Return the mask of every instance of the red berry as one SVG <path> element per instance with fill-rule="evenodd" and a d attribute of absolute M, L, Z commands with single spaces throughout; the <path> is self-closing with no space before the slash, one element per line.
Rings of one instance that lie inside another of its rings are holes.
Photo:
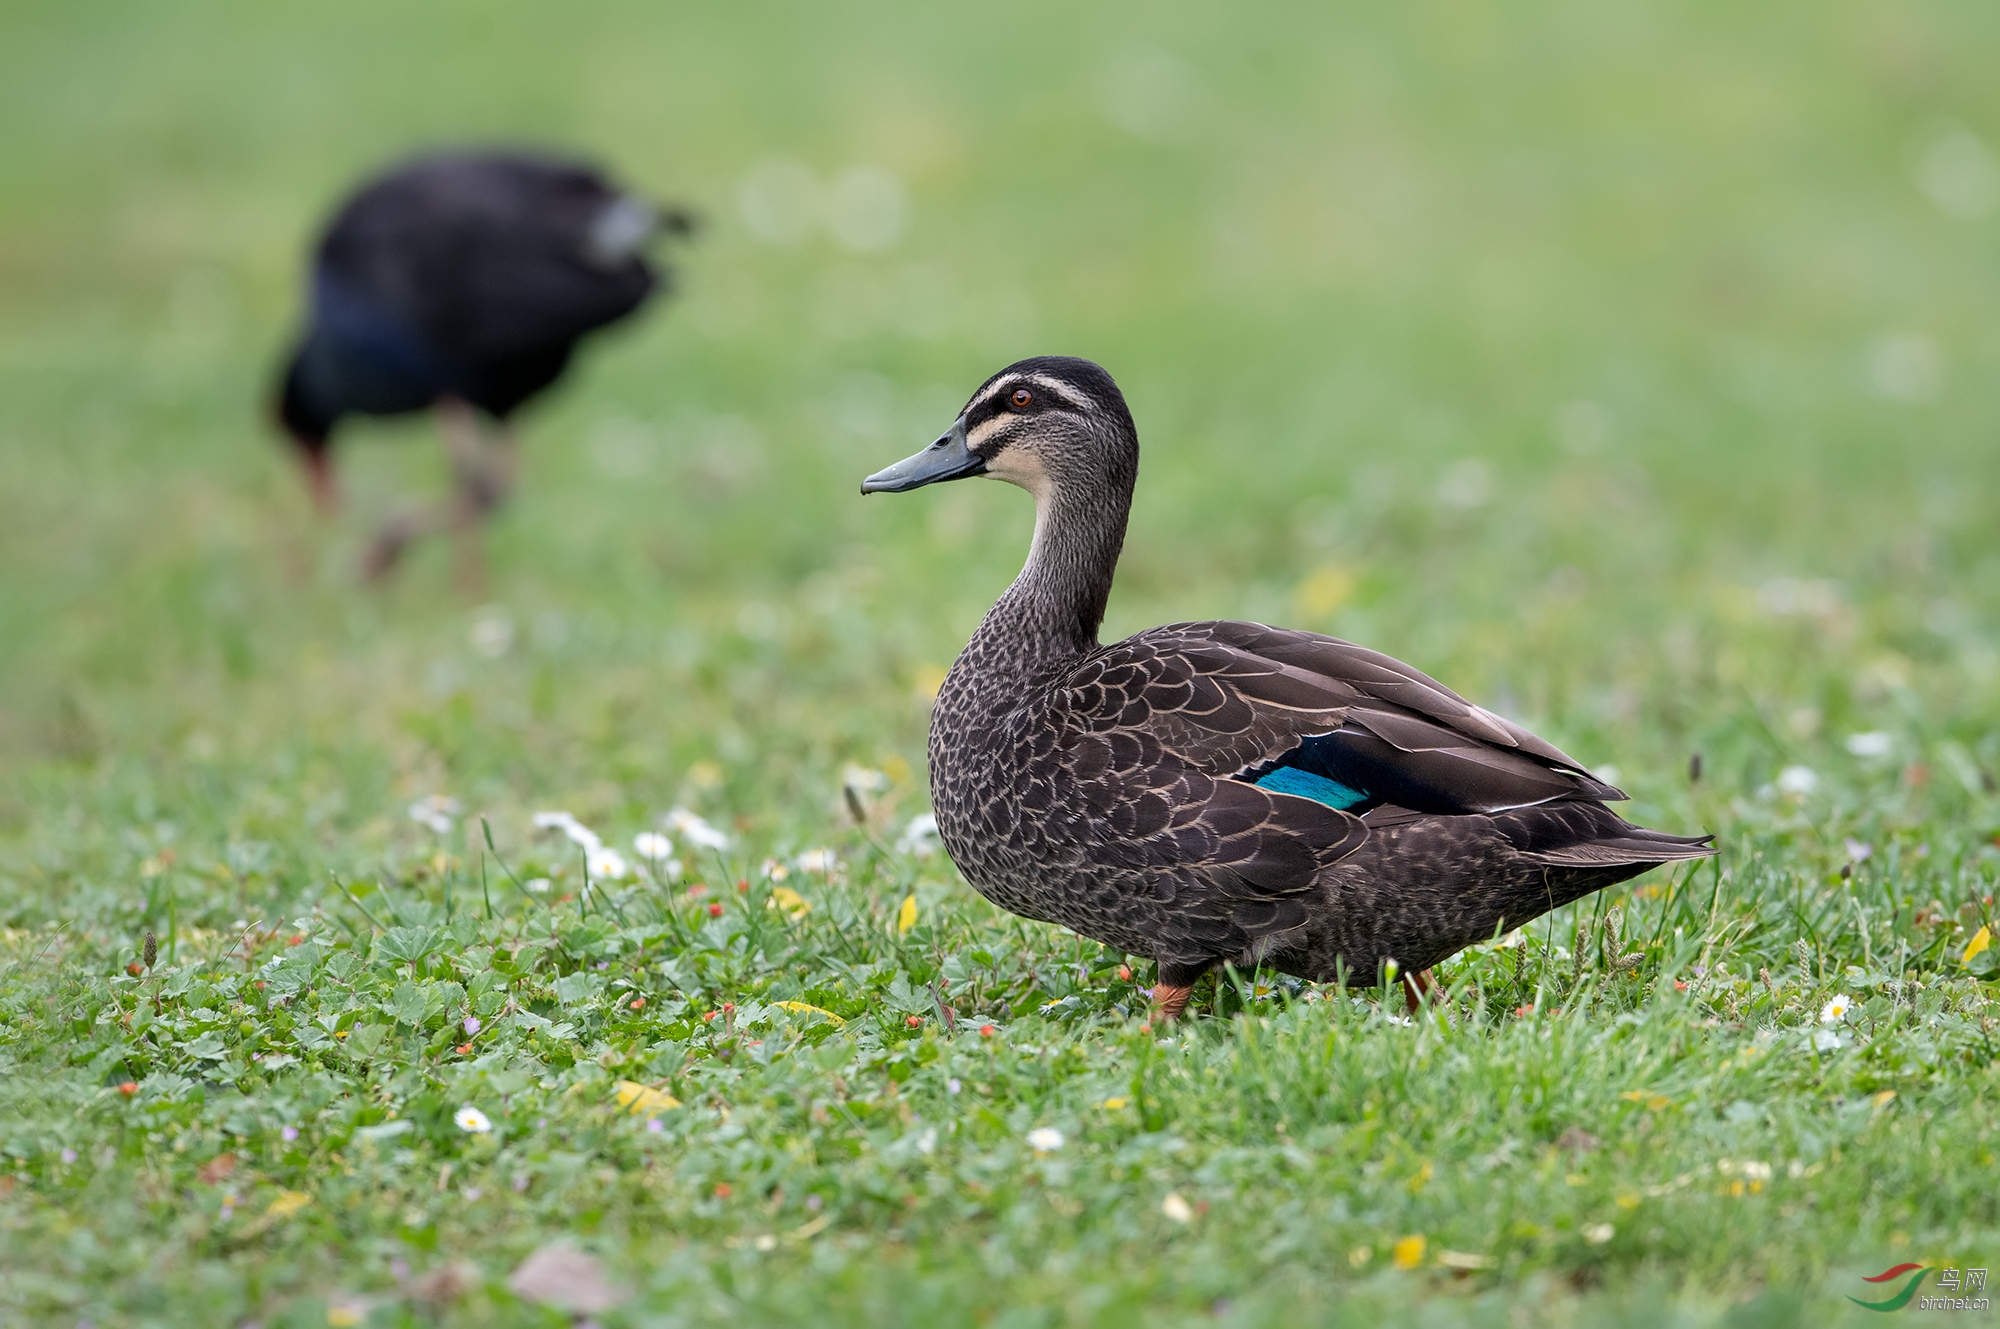
<path fill-rule="evenodd" d="M 720 1009 L 723 1014 L 727 1015 L 731 1014 L 735 1011 L 736 1007 L 733 1003 L 724 1003 Z"/>
<path fill-rule="evenodd" d="M 1117 975 L 1120 981 L 1130 982 L 1133 977 L 1133 972 L 1129 966 L 1125 965 L 1121 965 L 1117 971 Z"/>
<path fill-rule="evenodd" d="M 911 1015 L 905 1018 L 907 1026 L 914 1029 L 922 1027 L 922 1018 L 916 1015 Z"/>
<path fill-rule="evenodd" d="M 739 879 L 735 885 L 739 893 L 747 893 L 749 889 L 749 884 L 747 880 L 743 879 Z"/>
<path fill-rule="evenodd" d="M 712 917 L 719 917 L 724 913 L 721 903 L 713 903 L 708 906 L 708 914 Z"/>
<path fill-rule="evenodd" d="M 998 1033 L 997 1029 L 994 1025 L 987 1023 L 980 1026 L 979 1033 L 982 1038 L 989 1038 L 993 1037 Z"/>
<path fill-rule="evenodd" d="M 644 997 L 639 997 L 632 1000 L 629 1004 L 630 1009 L 635 1010 L 642 1010 L 646 1004 Z"/>
<path fill-rule="evenodd" d="M 720 1182 L 715 1185 L 713 1193 L 717 1199 L 728 1199 L 732 1192 L 732 1188 L 728 1182 Z"/>
<path fill-rule="evenodd" d="M 142 963 L 136 960 L 129 963 L 126 968 L 128 973 L 133 976 L 140 976 L 144 971 L 144 967 Z"/>
<path fill-rule="evenodd" d="M 473 1049 L 472 1044 L 466 1043 L 457 1046 L 456 1051 L 459 1055 L 466 1055 L 471 1053 Z"/>
<path fill-rule="evenodd" d="M 713 1022 L 721 1012 L 715 1010 L 710 1010 L 703 1015 L 704 1022 Z"/>
<path fill-rule="evenodd" d="M 138 1088 L 137 1083 L 129 1080 L 118 1085 L 118 1092 L 125 1096 L 129 1097 L 136 1094 Z"/>
<path fill-rule="evenodd" d="M 286 940 L 289 947 L 294 947 L 303 943 L 305 939 L 302 935 L 293 935 Z"/>

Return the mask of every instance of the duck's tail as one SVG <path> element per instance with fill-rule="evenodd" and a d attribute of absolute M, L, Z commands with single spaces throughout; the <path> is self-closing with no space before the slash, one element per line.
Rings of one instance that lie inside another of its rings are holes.
<path fill-rule="evenodd" d="M 1710 836 L 1681 836 L 1635 826 L 1595 800 L 1567 800 L 1490 814 L 1495 827 L 1524 857 L 1549 866 L 1592 868 L 1629 866 L 1639 868 L 1712 856 L 1717 852 Z"/>

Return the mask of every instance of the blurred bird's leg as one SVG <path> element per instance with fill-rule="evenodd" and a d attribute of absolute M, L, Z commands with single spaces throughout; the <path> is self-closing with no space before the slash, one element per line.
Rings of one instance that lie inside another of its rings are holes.
<path fill-rule="evenodd" d="M 381 524 L 362 561 L 362 577 L 368 581 L 376 581 L 386 576 L 399 562 L 409 546 L 424 536 L 438 529 L 445 514 L 436 506 L 396 515 Z"/>
<path fill-rule="evenodd" d="M 393 517 L 382 524 L 363 561 L 364 577 L 375 581 L 392 570 L 413 543 L 444 530 L 451 533 L 458 548 L 459 580 L 484 581 L 476 546 L 467 555 L 466 544 L 476 523 L 502 499 L 512 483 L 513 461 L 511 440 L 503 447 L 488 447 L 479 421 L 471 406 L 455 399 L 444 399 L 434 408 L 440 435 L 455 478 L 452 497 Z"/>
<path fill-rule="evenodd" d="M 462 589 L 472 594 L 484 590 L 487 578 L 479 525 L 510 496 L 516 475 L 518 452 L 514 435 L 503 422 L 489 435 L 470 407 L 452 400 L 439 407 L 441 433 L 454 470 L 456 491 L 450 507 L 449 523 L 454 545 L 456 577 Z"/>
<path fill-rule="evenodd" d="M 1402 979 L 1408 1011 L 1413 1014 L 1419 1009 L 1433 989 L 1434 983 L 1430 969 L 1426 969 L 1418 972 L 1403 975 Z"/>

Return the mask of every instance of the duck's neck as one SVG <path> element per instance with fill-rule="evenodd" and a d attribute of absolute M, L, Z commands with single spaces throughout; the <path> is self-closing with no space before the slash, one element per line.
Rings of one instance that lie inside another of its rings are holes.
<path fill-rule="evenodd" d="M 1108 488 L 1048 484 L 1037 495 L 1037 520 L 1029 557 L 1021 573 L 984 619 L 974 639 L 1003 647 L 998 653 L 1021 674 L 1030 674 L 1049 664 L 1074 659 L 1095 648 L 1126 529 L 1131 497 L 1130 482 Z"/>

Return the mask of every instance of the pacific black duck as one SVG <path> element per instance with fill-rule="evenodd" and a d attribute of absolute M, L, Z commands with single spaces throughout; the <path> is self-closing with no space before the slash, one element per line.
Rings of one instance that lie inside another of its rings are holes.
<path fill-rule="evenodd" d="M 657 233 L 687 234 L 691 217 L 622 191 L 588 166 L 516 151 L 443 152 L 404 163 L 361 187 L 339 207 L 318 245 L 311 273 L 309 320 L 283 370 L 277 401 L 278 420 L 295 444 L 317 501 L 329 507 L 335 498 L 327 447 L 336 424 L 348 415 L 388 416 L 435 408 L 458 487 L 451 503 L 387 522 L 370 550 L 368 571 L 379 576 L 417 537 L 445 527 L 464 531 L 502 502 L 513 481 L 514 450 L 506 424 L 513 412 L 561 377 L 580 338 L 632 314 L 661 286 L 664 275 L 644 252 Z M 480 416 L 499 426 L 489 442 Z"/>
<path fill-rule="evenodd" d="M 929 745 L 931 791 L 941 839 L 970 882 L 998 906 L 1158 961 L 1157 1006 L 1176 1016 L 1199 976 L 1219 964 L 1266 965 L 1307 979 L 1373 986 L 1394 966 L 1410 981 L 1461 949 L 1663 863 L 1712 855 L 1708 840 L 1634 827 L 1604 805 L 1626 797 L 1555 747 L 1392 658 L 1339 639 L 1247 622 L 1180 622 L 1104 646 L 1096 639 L 1123 541 L 1139 461 L 1136 430 L 1121 392 L 1103 368 L 1082 359 L 1046 356 L 1013 364 L 983 384 L 945 435 L 924 451 L 866 479 L 862 492 L 898 492 L 979 474 L 1018 484 L 1037 499 L 1037 523 L 1025 568 L 984 619 L 944 680 L 933 713 Z"/>

